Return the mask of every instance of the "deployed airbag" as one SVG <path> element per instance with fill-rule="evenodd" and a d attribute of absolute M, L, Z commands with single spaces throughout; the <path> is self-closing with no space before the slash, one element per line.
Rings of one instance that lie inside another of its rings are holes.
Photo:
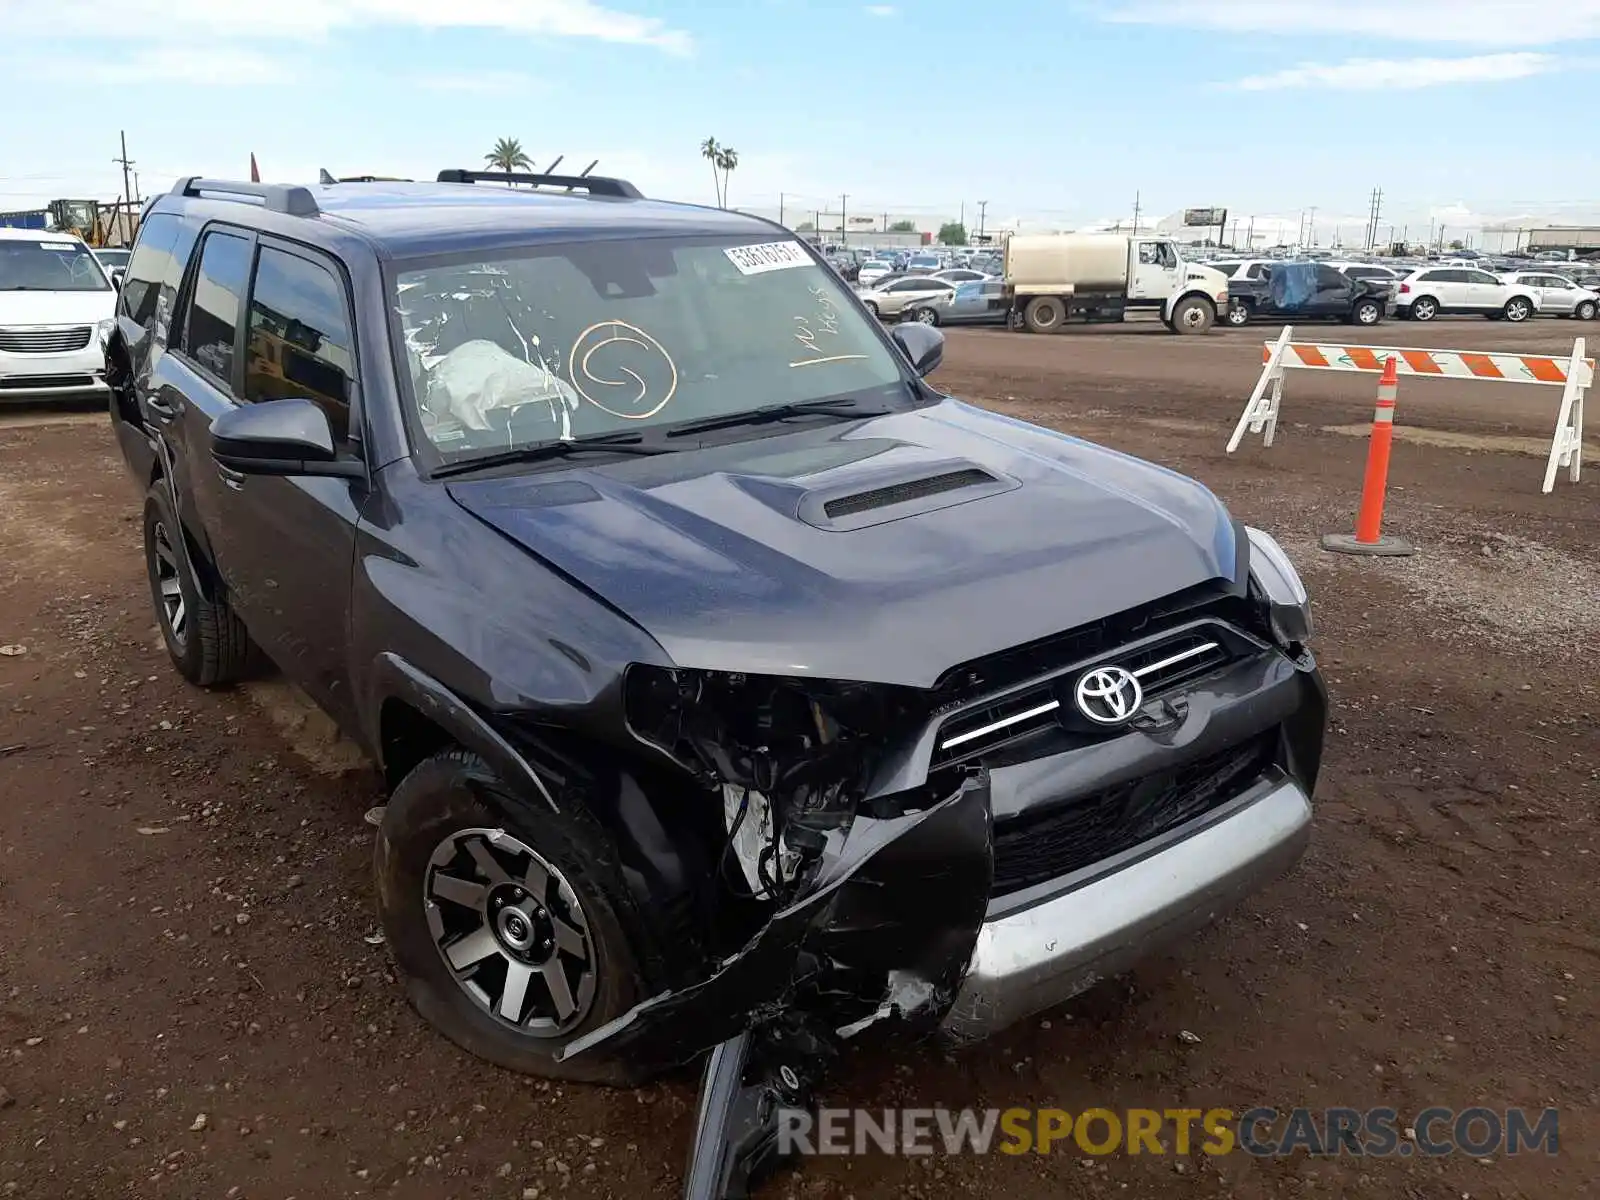
<path fill-rule="evenodd" d="M 509 353 L 494 341 L 481 339 L 465 342 L 444 355 L 429 371 L 426 404 L 435 415 L 452 417 L 468 430 L 489 431 L 498 427 L 489 420 L 489 413 L 510 411 L 527 405 L 542 404 L 548 406 L 552 422 L 559 424 L 559 437 L 570 438 L 570 413 L 578 408 L 579 394 L 541 361 L 529 363 Z"/>

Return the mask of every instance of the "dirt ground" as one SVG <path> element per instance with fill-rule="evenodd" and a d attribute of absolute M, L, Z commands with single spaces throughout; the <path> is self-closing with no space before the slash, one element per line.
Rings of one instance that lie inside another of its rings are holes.
<path fill-rule="evenodd" d="M 765 1197 L 1238 1197 L 1574 1198 L 1600 1195 L 1600 736 L 1600 550 L 1600 476 L 1538 492 L 1558 393 L 1540 388 L 1403 380 L 1387 527 L 1421 546 L 1410 560 L 1347 559 L 1320 552 L 1317 535 L 1351 528 L 1374 391 L 1371 377 L 1292 375 L 1277 446 L 1222 450 L 1258 370 L 1263 328 L 1177 339 L 1150 325 L 1045 337 L 955 330 L 936 382 L 953 393 L 1198 475 L 1242 517 L 1281 536 L 1315 594 L 1317 645 L 1336 702 L 1312 848 L 1295 872 L 1175 952 L 980 1047 L 897 1058 L 867 1048 L 844 1062 L 825 1093 L 829 1104 L 1102 1107 L 1392 1106 L 1405 1116 L 1428 1106 L 1561 1107 L 1560 1155 L 1375 1159 L 1011 1156 L 815 1160 L 769 1184 Z M 0 1197 L 671 1197 L 680 1186 L 697 1082 L 685 1076 L 634 1093 L 542 1084 L 477 1064 L 425 1028 L 401 999 L 374 928 L 365 809 L 381 800 L 374 775 L 280 682 L 209 695 L 184 685 L 166 663 L 150 611 L 138 546 L 137 497 L 100 414 L 0 413 L 0 692 Z M 1553 320 L 1519 328 L 1465 320 L 1376 330 L 1384 343 L 1561 351 L 1583 327 Z"/>

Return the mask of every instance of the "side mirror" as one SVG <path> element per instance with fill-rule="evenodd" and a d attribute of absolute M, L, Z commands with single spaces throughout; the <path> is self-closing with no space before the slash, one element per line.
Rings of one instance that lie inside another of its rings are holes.
<path fill-rule="evenodd" d="M 220 465 L 248 475 L 365 477 L 365 467 L 357 461 L 339 459 L 332 430 L 325 411 L 307 399 L 281 399 L 236 407 L 218 416 L 211 427 L 211 454 Z"/>
<path fill-rule="evenodd" d="M 942 362 L 945 340 L 943 332 L 935 326 L 916 322 L 893 326 L 891 336 L 910 362 L 917 375 L 922 378 L 933 372 Z"/>
<path fill-rule="evenodd" d="M 113 268 L 110 274 L 110 280 L 113 288 L 120 291 L 124 283 L 125 277 L 125 270 L 122 268 Z"/>

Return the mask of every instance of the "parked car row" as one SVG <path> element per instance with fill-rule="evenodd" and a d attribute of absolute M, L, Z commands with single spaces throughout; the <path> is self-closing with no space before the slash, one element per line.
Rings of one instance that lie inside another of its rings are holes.
<path fill-rule="evenodd" d="M 1568 273 L 1548 268 L 1515 270 L 1499 274 L 1464 260 L 1438 265 L 1397 260 L 1392 265 L 1361 261 L 1293 262 L 1266 258 L 1219 261 L 1209 264 L 1229 278 L 1231 307 L 1226 319 L 1231 326 L 1242 326 L 1259 316 L 1289 319 L 1338 319 L 1361 325 L 1377 324 L 1386 315 L 1427 322 L 1445 314 L 1472 314 L 1519 323 L 1538 314 L 1592 320 L 1600 310 L 1600 290 L 1582 285 Z M 1315 273 L 1315 284 L 1291 304 L 1283 305 L 1281 282 L 1295 270 Z"/>

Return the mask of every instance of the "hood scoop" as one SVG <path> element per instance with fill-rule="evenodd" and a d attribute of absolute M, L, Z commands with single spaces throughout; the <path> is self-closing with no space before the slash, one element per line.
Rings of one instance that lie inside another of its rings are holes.
<path fill-rule="evenodd" d="M 922 463 L 854 478 L 832 487 L 810 491 L 803 496 L 797 513 L 801 520 L 821 530 L 846 531 L 869 527 L 945 508 L 1020 488 L 1020 480 L 960 460 L 946 463 Z"/>

